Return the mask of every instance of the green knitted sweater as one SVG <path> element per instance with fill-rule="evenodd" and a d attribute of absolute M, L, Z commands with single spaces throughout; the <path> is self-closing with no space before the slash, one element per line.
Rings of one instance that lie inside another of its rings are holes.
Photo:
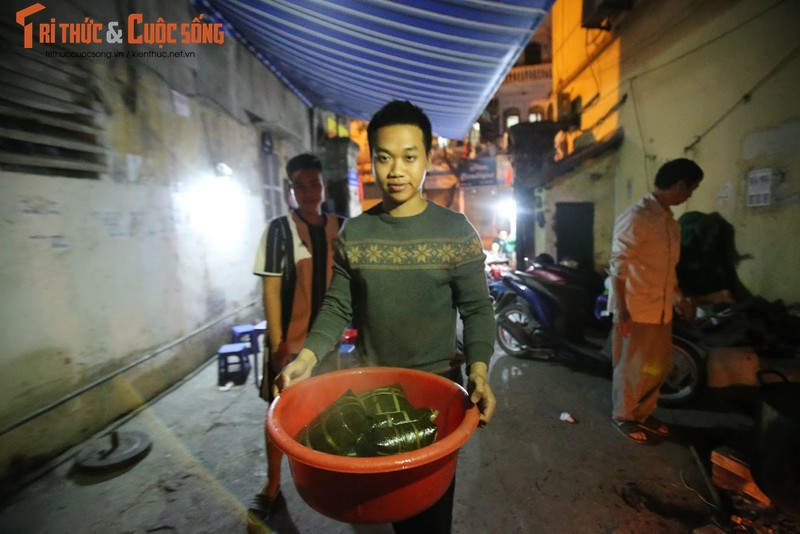
<path fill-rule="evenodd" d="M 383 212 L 380 205 L 346 222 L 339 236 L 336 248 L 333 280 L 305 345 L 321 359 L 333 346 L 350 320 L 358 332 L 358 347 L 368 365 L 383 365 L 418 369 L 437 373 L 446 372 L 454 362 L 457 310 L 463 320 L 466 363 L 488 362 L 494 350 L 495 321 L 484 272 L 484 256 L 478 235 L 463 215 L 429 202 L 423 213 L 409 217 L 393 217 Z"/>

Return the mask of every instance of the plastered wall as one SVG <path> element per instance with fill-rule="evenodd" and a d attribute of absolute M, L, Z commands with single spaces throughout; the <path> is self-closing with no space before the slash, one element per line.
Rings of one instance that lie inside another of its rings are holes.
<path fill-rule="evenodd" d="M 669 159 L 688 157 L 698 162 L 706 173 L 702 185 L 685 205 L 673 209 L 676 217 L 688 210 L 719 213 L 735 226 L 737 250 L 752 257 L 741 262 L 738 272 L 744 284 L 755 294 L 771 300 L 800 301 L 800 287 L 795 268 L 800 263 L 794 237 L 800 232 L 800 125 L 800 104 L 795 94 L 800 84 L 800 57 L 794 25 L 800 18 L 800 4 L 791 1 L 717 0 L 702 2 L 679 0 L 667 2 L 641 1 L 613 21 L 613 31 L 587 30 L 580 27 L 581 0 L 558 0 L 553 8 L 553 65 L 554 95 L 562 91 L 593 104 L 583 111 L 581 129 L 599 139 L 617 128 L 623 128 L 625 136 L 614 172 L 605 172 L 602 161 L 590 161 L 565 178 L 594 172 L 599 165 L 603 182 L 613 189 L 615 215 L 621 212 L 649 191 L 657 168 Z M 747 207 L 747 173 L 758 168 L 773 168 L 783 175 L 774 185 L 771 206 Z M 595 250 L 608 250 L 610 230 L 596 228 Z M 561 179 L 546 196 L 556 198 L 566 188 L 576 188 L 571 181 Z M 584 197 L 591 198 L 594 187 L 586 187 Z M 595 220 L 596 226 L 605 226 L 608 221 Z"/>
<path fill-rule="evenodd" d="M 267 214 L 286 207 L 264 205 L 260 147 L 265 123 L 282 125 L 272 138 L 278 165 L 312 144 L 306 106 L 230 36 L 223 45 L 194 45 L 183 50 L 196 52 L 193 58 L 96 59 L 92 65 L 108 166 L 97 180 L 0 172 L 0 329 L 4 343 L 0 356 L 0 475 L 5 485 L 17 482 L 25 473 L 101 429 L 110 422 L 146 401 L 212 357 L 221 343 L 228 341 L 230 325 L 262 319 L 260 280 L 251 274 L 255 252 Z M 100 8 L 92 2 L 74 2 L 54 8 L 52 14 L 67 20 L 114 20 L 120 16 L 114 3 Z M 188 3 L 145 2 L 135 6 L 150 19 L 189 21 L 195 15 Z M 232 172 L 219 175 L 216 164 L 224 161 Z M 6 4 L 3 16 L 20 6 Z"/>
<path fill-rule="evenodd" d="M 555 231 L 555 218 L 557 203 L 576 202 L 590 202 L 594 204 L 594 223 L 593 227 L 594 243 L 594 269 L 601 273 L 607 265 L 610 255 L 614 218 L 614 176 L 617 169 L 618 161 L 614 154 L 609 154 L 579 171 L 557 178 L 548 187 L 540 189 L 536 194 L 543 200 L 541 210 L 544 215 L 544 226 L 536 228 L 534 239 L 537 253 L 547 253 L 556 258 L 557 242 Z"/>

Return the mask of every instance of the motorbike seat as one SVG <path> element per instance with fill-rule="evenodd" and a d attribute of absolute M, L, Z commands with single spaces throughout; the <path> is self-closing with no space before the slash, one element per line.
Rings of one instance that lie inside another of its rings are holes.
<path fill-rule="evenodd" d="M 556 294 L 549 288 L 556 283 L 542 278 L 542 277 L 525 272 L 518 271 L 513 274 L 518 277 L 523 284 L 535 290 L 544 294 L 555 301 L 559 300 Z"/>
<path fill-rule="evenodd" d="M 581 300 L 589 298 L 588 292 L 582 287 L 566 280 L 554 273 L 546 271 L 533 271 L 524 273 L 520 272 L 516 273 L 522 280 L 522 282 L 536 290 L 543 292 L 556 301 L 572 300 L 576 299 Z"/>
<path fill-rule="evenodd" d="M 594 306 L 591 296 L 585 288 L 562 280 L 554 281 L 550 278 L 534 271 L 527 273 L 515 273 L 523 284 L 529 287 L 534 291 L 543 295 L 554 303 L 556 312 L 553 321 L 559 335 L 565 338 L 575 340 L 582 338 Z"/>

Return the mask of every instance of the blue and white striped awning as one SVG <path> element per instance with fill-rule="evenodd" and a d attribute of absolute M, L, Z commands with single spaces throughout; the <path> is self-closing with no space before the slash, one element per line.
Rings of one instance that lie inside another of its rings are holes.
<path fill-rule="evenodd" d="M 352 118 L 367 119 L 386 102 L 395 99 L 407 99 L 422 107 L 430 116 L 436 134 L 452 138 L 462 138 L 490 100 L 555 0 L 192 0 L 195 7 L 216 21 L 226 23 L 226 33 L 235 35 L 307 104 Z"/>

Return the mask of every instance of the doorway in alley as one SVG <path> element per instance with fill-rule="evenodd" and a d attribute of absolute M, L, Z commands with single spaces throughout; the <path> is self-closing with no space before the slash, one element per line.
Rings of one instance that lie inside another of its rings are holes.
<path fill-rule="evenodd" d="M 563 202 L 556 203 L 555 218 L 556 252 L 558 262 L 571 259 L 577 261 L 579 268 L 583 270 L 594 270 L 594 250 L 593 246 L 594 232 L 593 226 L 594 222 L 594 203 L 580 202 Z"/>

